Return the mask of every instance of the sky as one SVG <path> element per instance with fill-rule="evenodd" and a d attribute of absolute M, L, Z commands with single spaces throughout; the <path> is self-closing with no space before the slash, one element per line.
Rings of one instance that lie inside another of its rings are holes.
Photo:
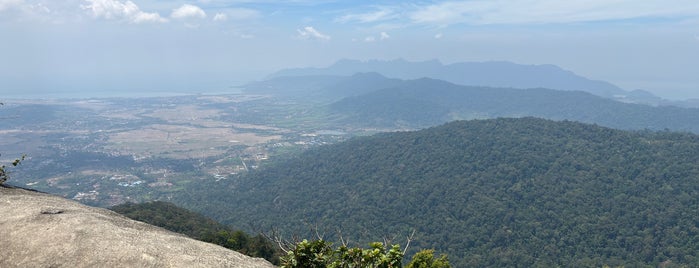
<path fill-rule="evenodd" d="M 643 89 L 668 99 L 699 98 L 699 0 L 504 0 L 426 1 L 240 0 L 128 0 L 0 0 L 0 96 L 27 95 L 46 96 L 72 93 L 83 97 L 108 93 L 112 95 L 155 92 L 228 92 L 232 87 L 253 80 L 258 80 L 279 69 L 295 67 L 325 67 L 340 59 L 381 60 L 405 59 L 410 61 L 439 60 L 445 64 L 472 61 L 509 61 L 522 64 L 553 64 L 591 79 L 607 81 L 628 90 Z"/>

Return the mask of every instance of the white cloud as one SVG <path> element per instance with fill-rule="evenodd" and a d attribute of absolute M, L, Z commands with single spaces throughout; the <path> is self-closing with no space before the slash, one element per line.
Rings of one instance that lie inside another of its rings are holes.
<path fill-rule="evenodd" d="M 699 1 L 693 0 L 677 0 L 670 3 L 665 0 L 645 0 L 641 2 L 634 0 L 573 0 L 567 1 L 549 0 L 474 0 L 472 1 L 450 1 L 419 7 L 408 15 L 412 22 L 426 24 L 432 24 L 443 26 L 460 23 L 471 24 L 531 24 L 588 22 L 614 20 L 653 18 L 666 18 L 691 16 L 696 18 L 699 13 Z"/>
<path fill-rule="evenodd" d="M 381 32 L 380 35 L 380 40 L 385 40 L 390 38 L 390 35 L 385 32 Z"/>
<path fill-rule="evenodd" d="M 61 23 L 61 17 L 57 17 L 53 10 L 42 2 L 18 0 L 0 0 L 0 16 L 0 20 L 9 19 L 18 19 L 16 20 L 25 22 L 30 21 L 36 22 Z M 51 3 L 46 3 L 50 5 Z"/>
<path fill-rule="evenodd" d="M 170 16 L 175 19 L 204 18 L 206 18 L 206 14 L 200 7 L 188 4 L 185 4 L 180 7 L 176 9 L 173 10 Z"/>
<path fill-rule="evenodd" d="M 0 11 L 8 10 L 12 8 L 19 7 L 25 2 L 22 0 L 0 0 Z"/>
<path fill-rule="evenodd" d="M 439 33 L 435 35 L 434 38 L 437 39 L 441 39 L 443 36 L 443 34 L 441 33 Z"/>
<path fill-rule="evenodd" d="M 299 38 L 304 39 L 328 40 L 332 38 L 328 35 L 323 34 L 312 27 L 311 26 L 307 26 L 302 29 L 297 29 L 298 35 Z"/>
<path fill-rule="evenodd" d="M 81 5 L 81 8 L 88 11 L 94 18 L 102 18 L 110 20 L 125 20 L 132 23 L 155 22 L 166 22 L 167 20 L 163 18 L 157 13 L 149 13 L 141 11 L 137 5 L 131 1 L 121 2 L 117 0 L 86 0 L 89 4 L 85 5 Z"/>
<path fill-rule="evenodd" d="M 215 21 L 224 21 L 228 20 L 228 16 L 226 14 L 222 13 L 219 13 L 215 14 L 215 15 L 213 19 Z"/>
<path fill-rule="evenodd" d="M 375 42 L 376 40 L 374 36 L 367 36 L 366 38 L 365 36 L 364 42 Z"/>
<path fill-rule="evenodd" d="M 339 17 L 334 21 L 345 23 L 354 21 L 362 23 L 368 23 L 386 20 L 396 18 L 397 14 L 390 10 L 386 9 L 382 9 L 374 12 L 363 13 L 359 14 L 350 14 Z"/>

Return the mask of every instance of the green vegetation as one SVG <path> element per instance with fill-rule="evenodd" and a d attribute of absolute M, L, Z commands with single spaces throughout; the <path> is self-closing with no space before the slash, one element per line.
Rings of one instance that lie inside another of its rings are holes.
<path fill-rule="evenodd" d="M 278 265 L 280 252 L 273 244 L 262 235 L 252 236 L 248 235 L 242 231 L 233 229 L 217 222 L 200 214 L 178 207 L 171 203 L 159 201 L 138 204 L 128 203 L 112 207 L 111 209 L 116 212 L 135 220 L 144 222 L 186 235 L 195 239 L 219 245 L 242 253 L 251 256 L 264 258 L 273 263 Z"/>
<path fill-rule="evenodd" d="M 332 243 L 321 239 L 312 241 L 304 240 L 291 246 L 291 249 L 282 249 L 274 245 L 264 235 L 250 236 L 239 230 L 233 230 L 229 227 L 197 213 L 178 207 L 171 203 L 159 201 L 138 204 L 128 203 L 112 207 L 112 210 L 130 218 L 183 234 L 202 241 L 219 245 L 255 257 L 262 257 L 275 264 L 284 267 L 373 267 L 379 268 L 402 267 L 403 253 L 398 245 L 394 245 L 389 248 L 378 242 L 370 243 L 367 249 L 343 245 L 336 248 L 332 248 Z M 433 257 L 434 250 L 426 250 L 416 253 L 408 267 L 443 268 L 450 267 L 446 256 L 442 255 L 438 260 Z M 281 251 L 286 251 L 286 255 Z"/>
<path fill-rule="evenodd" d="M 9 177 L 8 173 L 6 170 L 6 166 L 4 165 L 0 165 L 0 185 L 1 185 L 6 182 Z M 12 166 L 16 166 L 20 164 L 22 160 L 24 160 L 26 156 L 24 154 L 21 158 L 17 159 L 16 159 L 12 162 Z"/>
<path fill-rule="evenodd" d="M 175 196 L 176 202 L 232 225 L 271 228 L 308 237 L 309 226 L 355 235 L 350 239 L 362 245 L 380 237 L 393 237 L 413 230 L 417 232 L 411 248 L 436 250 L 448 254 L 450 262 L 457 267 L 569 266 L 578 267 L 605 266 L 653 267 L 662 264 L 699 266 L 699 219 L 696 215 L 699 207 L 699 136 L 687 133 L 665 132 L 631 132 L 566 121 L 560 122 L 531 118 L 452 122 L 445 125 L 415 132 L 384 133 L 308 150 L 300 155 L 234 180 L 198 183 L 187 190 L 187 194 Z"/>
<path fill-rule="evenodd" d="M 438 258 L 434 258 L 434 250 L 423 250 L 418 252 L 413 256 L 411 261 L 406 268 L 446 268 L 451 267 L 447 255 L 442 255 Z"/>
<path fill-rule="evenodd" d="M 291 268 L 310 268 L 314 267 L 321 268 L 327 267 L 331 268 L 350 267 L 371 267 L 380 268 L 401 267 L 403 254 L 398 245 L 393 245 L 389 250 L 380 242 L 371 243 L 369 249 L 355 248 L 350 248 L 344 245 L 333 250 L 332 244 L 321 239 L 312 241 L 304 240 L 296 244 L 292 250 L 290 250 L 286 256 L 282 258 L 282 267 Z"/>
<path fill-rule="evenodd" d="M 305 268 L 314 267 L 323 268 L 327 267 L 332 268 L 349 268 L 353 267 L 360 268 L 368 267 L 373 268 L 391 268 L 402 267 L 404 253 L 398 245 L 394 245 L 389 248 L 381 242 L 375 242 L 369 243 L 369 248 L 349 247 L 344 244 L 336 248 L 331 247 L 333 243 L 320 239 L 311 241 L 304 240 L 295 244 L 292 249 L 287 251 L 287 255 L 281 258 L 282 268 Z M 410 268 L 451 268 L 450 264 L 445 254 L 436 259 L 434 257 L 434 250 L 424 250 L 415 254 L 407 267 Z"/>
<path fill-rule="evenodd" d="M 321 102 L 253 96 L 215 97 L 221 102 L 189 97 L 10 105 L 2 109 L 3 134 L 1 138 L 3 155 L 33 154 L 32 164 L 13 169 L 11 184 L 22 185 L 104 207 L 126 201 L 169 200 L 251 233 L 273 229 L 310 238 L 308 230 L 315 226 L 331 233 L 338 230 L 352 235 L 353 245 L 365 245 L 379 237 L 390 237 L 418 230 L 410 255 L 419 249 L 432 249 L 449 254 L 449 261 L 458 267 L 479 266 L 652 266 L 672 264 L 698 266 L 699 225 L 695 215 L 699 207 L 699 151 L 697 135 L 664 131 L 625 132 L 592 125 L 527 118 L 457 122 L 420 131 L 381 134 L 313 149 L 320 144 L 336 142 L 362 133 L 427 126 L 455 119 L 530 115 L 558 119 L 570 119 L 627 129 L 667 129 L 696 131 L 698 110 L 625 104 L 581 93 L 540 89 L 522 90 L 458 86 L 427 79 L 412 81 L 386 81 L 391 88 L 380 90 L 368 87 L 353 91 L 362 81 L 343 81 L 354 86 L 320 88 L 329 99 L 345 94 L 355 96 L 325 107 Z M 233 230 L 213 230 L 207 239 L 231 247 L 241 247 L 244 234 Z M 220 136 L 223 147 L 173 149 L 172 144 L 204 144 L 220 130 L 231 127 L 234 136 Z M 143 152 L 138 130 L 151 129 L 152 139 L 167 142 L 148 145 L 183 158 L 165 158 L 162 151 Z M 191 134 L 190 127 L 203 135 L 191 140 L 168 139 L 170 128 Z M 247 145 L 241 142 L 247 135 L 256 136 L 280 135 L 280 140 Z M 321 135 L 322 130 L 338 130 L 349 135 Z M 13 158 L 1 160 L 9 166 Z M 337 243 L 337 236 L 327 240 Z"/>

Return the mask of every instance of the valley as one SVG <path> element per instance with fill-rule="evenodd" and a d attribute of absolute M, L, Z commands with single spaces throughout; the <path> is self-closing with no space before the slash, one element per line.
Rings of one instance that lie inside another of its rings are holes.
<path fill-rule="evenodd" d="M 3 158 L 24 154 L 28 156 L 24 164 L 13 170 L 11 183 L 57 194 L 72 199 L 99 206 L 110 206 L 126 202 L 139 202 L 156 199 L 170 199 L 173 192 L 181 191 L 191 184 L 203 180 L 225 180 L 257 168 L 276 155 L 309 147 L 343 140 L 352 135 L 340 129 L 326 129 L 327 126 L 307 119 L 312 116 L 303 105 L 280 102 L 268 96 L 246 95 L 219 95 L 215 96 L 187 96 L 135 99 L 117 99 L 27 100 L 7 101 L 0 114 L 3 119 L 0 131 L 0 145 L 3 149 Z"/>

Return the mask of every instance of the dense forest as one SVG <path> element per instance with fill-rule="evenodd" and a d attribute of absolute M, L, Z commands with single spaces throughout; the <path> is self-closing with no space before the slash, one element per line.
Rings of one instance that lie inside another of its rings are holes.
<path fill-rule="evenodd" d="M 201 182 L 176 198 L 178 203 L 234 226 L 277 229 L 286 235 L 297 234 L 311 236 L 310 229 L 332 236 L 341 232 L 344 239 L 360 245 L 381 237 L 399 242 L 415 229 L 416 235 L 411 247 L 415 250 L 431 248 L 448 255 L 454 267 L 611 266 L 649 267 L 681 265 L 699 266 L 699 216 L 699 136 L 687 133 L 667 132 L 632 132 L 567 121 L 560 122 L 532 118 L 461 121 L 414 132 L 385 133 L 313 149 L 243 177 L 215 182 Z"/>

